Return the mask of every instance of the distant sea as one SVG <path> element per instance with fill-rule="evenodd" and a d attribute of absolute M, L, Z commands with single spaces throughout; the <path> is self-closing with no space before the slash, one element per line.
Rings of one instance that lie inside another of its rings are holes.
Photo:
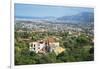
<path fill-rule="evenodd" d="M 15 16 L 15 18 L 22 19 L 33 19 L 33 17 L 27 16 Z"/>

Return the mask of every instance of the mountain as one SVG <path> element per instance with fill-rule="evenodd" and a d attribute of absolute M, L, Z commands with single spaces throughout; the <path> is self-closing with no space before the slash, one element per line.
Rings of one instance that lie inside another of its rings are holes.
<path fill-rule="evenodd" d="M 82 12 L 80 13 L 79 13 L 75 15 L 68 16 L 66 15 L 67 16 L 57 17 L 50 16 L 40 17 L 27 17 L 23 16 L 25 17 L 21 16 L 15 16 L 16 20 L 30 21 L 38 21 L 36 22 L 41 21 L 46 21 L 52 23 L 93 23 L 94 21 L 94 13 L 92 12 Z"/>
<path fill-rule="evenodd" d="M 91 22 L 89 23 L 94 22 L 94 13 L 90 12 L 83 12 L 81 13 L 80 13 L 76 15 L 69 16 L 65 16 L 57 18 L 57 20 L 65 21 L 69 22 L 67 21 L 72 22 L 83 22 L 84 23 Z"/>

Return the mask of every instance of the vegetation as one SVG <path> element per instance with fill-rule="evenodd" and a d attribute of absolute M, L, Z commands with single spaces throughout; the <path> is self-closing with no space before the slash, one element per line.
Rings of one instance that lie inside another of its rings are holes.
<path fill-rule="evenodd" d="M 87 61 L 91 61 L 94 60 L 94 48 L 92 40 L 93 36 L 92 37 L 90 36 L 85 35 L 87 34 L 83 34 L 75 36 L 73 35 L 75 34 L 70 35 L 68 32 L 60 33 L 62 32 L 53 33 L 55 32 L 51 33 L 53 32 L 42 32 L 44 33 L 38 32 L 16 32 L 15 30 L 15 65 L 19 65 L 34 64 L 38 64 L 53 63 L 69 62 Z M 29 49 L 29 43 L 30 41 L 34 41 L 45 38 L 46 37 L 48 36 L 55 36 L 59 38 L 60 39 L 59 41 L 61 46 L 65 48 L 65 51 L 58 55 L 57 56 L 54 52 L 45 54 L 37 54 L 34 52 L 30 52 Z M 26 39 L 28 40 L 25 40 Z"/>

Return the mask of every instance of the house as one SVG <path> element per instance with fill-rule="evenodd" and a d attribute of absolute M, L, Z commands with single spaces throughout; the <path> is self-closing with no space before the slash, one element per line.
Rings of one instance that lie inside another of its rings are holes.
<path fill-rule="evenodd" d="M 29 43 L 30 48 L 29 46 L 30 51 L 34 51 L 34 52 L 38 53 L 38 43 L 36 42 L 33 42 Z"/>
<path fill-rule="evenodd" d="M 38 53 L 44 51 L 43 47 L 44 49 L 45 47 L 45 46 L 44 42 L 40 41 L 41 42 L 33 42 L 29 43 L 30 48 L 29 46 L 30 51 L 35 51 L 33 52 Z"/>
<path fill-rule="evenodd" d="M 53 51 L 57 54 L 62 52 L 63 50 L 64 52 L 64 49 L 60 47 L 59 42 L 57 42 L 54 38 L 50 37 L 48 38 L 47 38 L 43 40 L 39 40 L 35 42 L 30 42 L 29 45 L 29 49 L 30 51 L 34 51 L 36 53 L 42 53 L 53 52 Z M 61 50 L 61 51 L 60 52 L 60 50 Z"/>
<path fill-rule="evenodd" d="M 53 43 L 49 43 L 50 47 L 50 52 L 55 51 L 53 50 L 57 47 L 59 47 L 59 42 L 51 42 Z"/>

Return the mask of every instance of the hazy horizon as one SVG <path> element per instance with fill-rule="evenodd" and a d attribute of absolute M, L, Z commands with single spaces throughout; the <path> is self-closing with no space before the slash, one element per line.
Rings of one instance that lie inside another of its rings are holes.
<path fill-rule="evenodd" d="M 27 4 L 17 4 L 16 2 L 15 7 L 14 11 L 15 9 L 15 15 L 14 13 L 15 18 L 26 18 L 41 17 L 55 17 L 70 16 L 74 15 L 84 12 L 94 12 L 94 9 L 92 8 L 76 7 L 69 7 L 65 6 L 67 7 L 63 6 L 55 6 L 45 5 L 41 5 Z"/>

